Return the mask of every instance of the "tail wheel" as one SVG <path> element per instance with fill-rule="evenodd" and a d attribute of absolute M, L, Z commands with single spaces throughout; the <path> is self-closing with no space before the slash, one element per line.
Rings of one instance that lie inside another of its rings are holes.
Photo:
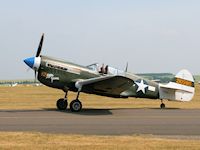
<path fill-rule="evenodd" d="M 73 100 L 70 104 L 70 110 L 73 112 L 77 112 L 81 111 L 82 107 L 82 103 L 78 100 Z"/>
<path fill-rule="evenodd" d="M 60 98 L 57 102 L 57 106 L 58 110 L 66 110 L 67 108 L 68 103 L 66 99 L 61 98 L 61 100 Z"/>
<path fill-rule="evenodd" d="M 163 103 L 161 103 L 160 108 L 163 109 L 165 108 L 165 104 Z"/>

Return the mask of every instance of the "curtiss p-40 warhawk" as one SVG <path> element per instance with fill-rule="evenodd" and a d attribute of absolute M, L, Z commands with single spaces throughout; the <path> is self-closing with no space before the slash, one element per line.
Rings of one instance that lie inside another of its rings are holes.
<path fill-rule="evenodd" d="M 165 108 L 165 104 L 163 103 L 163 99 L 175 101 L 189 101 L 193 98 L 195 90 L 194 85 L 194 81 L 193 77 L 189 71 L 185 70 L 181 70 L 175 77 L 172 81 L 167 84 L 163 84 L 148 80 L 131 73 L 127 72 L 127 68 L 123 71 L 110 66 L 99 66 L 98 64 L 94 64 L 87 66 L 83 66 L 79 65 L 69 62 L 45 56 L 40 55 L 42 49 L 44 33 L 41 38 L 37 52 L 35 57 L 28 58 L 24 60 L 27 65 L 35 71 L 35 77 L 42 83 L 47 86 L 63 90 L 65 92 L 65 96 L 57 101 L 57 108 L 60 110 L 66 110 L 68 105 L 68 101 L 67 97 L 68 91 L 72 91 L 77 92 L 77 96 L 75 100 L 71 101 L 70 106 L 70 110 L 73 112 L 79 112 L 82 108 L 82 104 L 79 98 L 81 92 L 98 95 L 119 98 L 126 98 L 130 97 L 145 98 L 156 99 L 161 100 L 160 108 Z"/>

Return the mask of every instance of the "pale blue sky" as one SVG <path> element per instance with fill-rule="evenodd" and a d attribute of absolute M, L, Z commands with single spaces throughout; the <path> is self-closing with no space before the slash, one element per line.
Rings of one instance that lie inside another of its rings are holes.
<path fill-rule="evenodd" d="M 21 79 L 34 77 L 32 69 L 27 72 L 27 66 L 23 63 L 23 59 L 28 57 L 35 56 L 40 37 L 43 32 L 45 33 L 44 45 L 42 54 L 68 60 L 77 63 L 85 65 L 95 62 L 105 63 L 124 70 L 127 60 L 129 63 L 129 71 L 135 73 L 160 72 L 168 72 L 175 73 L 184 68 L 188 69 L 194 74 L 200 74 L 199 60 L 200 56 L 200 0 L 169 0 L 165 1 L 159 0 L 97 0 L 34 0 L 0 0 L 0 49 L 1 53 L 0 58 L 0 79 Z"/>

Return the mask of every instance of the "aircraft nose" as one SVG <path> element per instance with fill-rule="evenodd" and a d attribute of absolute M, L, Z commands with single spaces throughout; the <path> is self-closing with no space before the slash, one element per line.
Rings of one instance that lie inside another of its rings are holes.
<path fill-rule="evenodd" d="M 38 70 L 40 66 L 41 62 L 41 57 L 30 57 L 32 58 L 28 58 L 23 61 L 27 64 L 25 65 L 27 65 L 31 68 L 35 70 Z"/>
<path fill-rule="evenodd" d="M 27 65 L 31 68 L 33 68 L 35 59 L 36 58 L 32 57 L 30 58 L 26 58 L 24 61 L 26 64 Z"/>

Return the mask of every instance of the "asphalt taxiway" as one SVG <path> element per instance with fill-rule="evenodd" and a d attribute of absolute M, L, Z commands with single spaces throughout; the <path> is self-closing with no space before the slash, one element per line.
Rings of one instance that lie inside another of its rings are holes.
<path fill-rule="evenodd" d="M 73 113 L 69 111 L 58 111 L 55 109 L 46 109 L 42 110 L 0 110 L 0 131 L 35 131 L 49 133 L 57 133 L 80 134 L 110 135 L 123 135 L 142 134 L 165 135 L 181 135 L 200 136 L 200 109 L 163 109 L 165 110 L 157 109 L 84 109 L 78 113 Z"/>

